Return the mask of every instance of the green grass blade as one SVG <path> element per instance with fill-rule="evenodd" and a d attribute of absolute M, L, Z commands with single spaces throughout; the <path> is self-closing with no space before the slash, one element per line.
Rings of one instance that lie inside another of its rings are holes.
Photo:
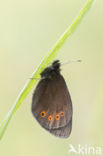
<path fill-rule="evenodd" d="M 80 22 L 83 18 L 84 16 L 88 11 L 92 5 L 92 3 L 95 1 L 93 0 L 88 0 L 87 2 L 75 19 L 71 26 L 66 30 L 54 46 L 45 57 L 42 61 L 40 65 L 38 67 L 34 72 L 32 75 L 32 78 L 36 78 L 40 77 L 40 75 L 41 71 L 45 68 L 47 64 L 53 61 L 53 60 L 68 38 L 72 35 L 74 31 L 77 27 Z M 2 138 L 3 134 L 4 134 L 9 122 L 14 114 L 21 105 L 26 97 L 32 89 L 37 82 L 39 80 L 35 79 L 31 79 L 29 80 L 28 80 L 26 84 L 20 93 L 16 100 L 16 101 L 9 112 L 8 113 L 5 118 L 2 122 L 0 126 L 0 139 Z"/>

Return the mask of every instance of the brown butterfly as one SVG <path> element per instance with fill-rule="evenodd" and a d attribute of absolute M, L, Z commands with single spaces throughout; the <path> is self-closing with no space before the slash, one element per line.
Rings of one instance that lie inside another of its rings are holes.
<path fill-rule="evenodd" d="M 62 138 L 66 138 L 70 135 L 72 127 L 72 103 L 71 99 L 67 86 L 63 77 L 60 73 L 60 64 L 59 60 L 57 60 L 53 62 L 52 65 L 44 69 L 42 73 L 41 74 L 41 79 L 38 84 L 34 92 L 32 100 L 32 112 L 34 116 L 41 126 L 54 135 Z"/>

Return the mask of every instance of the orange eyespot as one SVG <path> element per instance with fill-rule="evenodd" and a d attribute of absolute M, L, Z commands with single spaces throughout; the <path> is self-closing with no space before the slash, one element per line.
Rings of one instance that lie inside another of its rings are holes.
<path fill-rule="evenodd" d="M 64 116 L 64 112 L 60 112 L 60 116 Z"/>
<path fill-rule="evenodd" d="M 60 118 L 59 114 L 56 114 L 55 119 L 57 120 L 61 119 Z"/>
<path fill-rule="evenodd" d="M 48 118 L 49 121 L 52 121 L 53 120 L 53 116 L 51 115 L 49 115 Z"/>
<path fill-rule="evenodd" d="M 46 116 L 46 112 L 44 111 L 43 110 L 40 114 L 41 117 L 45 117 Z"/>

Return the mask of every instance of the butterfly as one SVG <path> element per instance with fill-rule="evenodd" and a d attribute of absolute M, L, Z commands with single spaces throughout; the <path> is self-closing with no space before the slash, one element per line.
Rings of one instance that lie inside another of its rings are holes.
<path fill-rule="evenodd" d="M 33 94 L 32 100 L 32 104 L 31 108 L 32 112 L 33 115 L 42 127 L 49 132 L 54 135 L 61 138 L 68 138 L 71 132 L 72 128 L 72 116 L 73 112 L 72 105 L 71 97 L 65 81 L 63 77 L 60 72 L 60 67 L 61 65 L 59 60 L 57 60 L 53 62 L 52 65 L 44 69 L 41 73 L 41 78 Z"/>

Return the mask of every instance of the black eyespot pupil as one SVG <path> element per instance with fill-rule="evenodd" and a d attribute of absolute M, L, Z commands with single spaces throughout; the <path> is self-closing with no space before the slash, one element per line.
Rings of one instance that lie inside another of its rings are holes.
<path fill-rule="evenodd" d="M 44 113 L 42 113 L 42 116 L 44 116 Z"/>

